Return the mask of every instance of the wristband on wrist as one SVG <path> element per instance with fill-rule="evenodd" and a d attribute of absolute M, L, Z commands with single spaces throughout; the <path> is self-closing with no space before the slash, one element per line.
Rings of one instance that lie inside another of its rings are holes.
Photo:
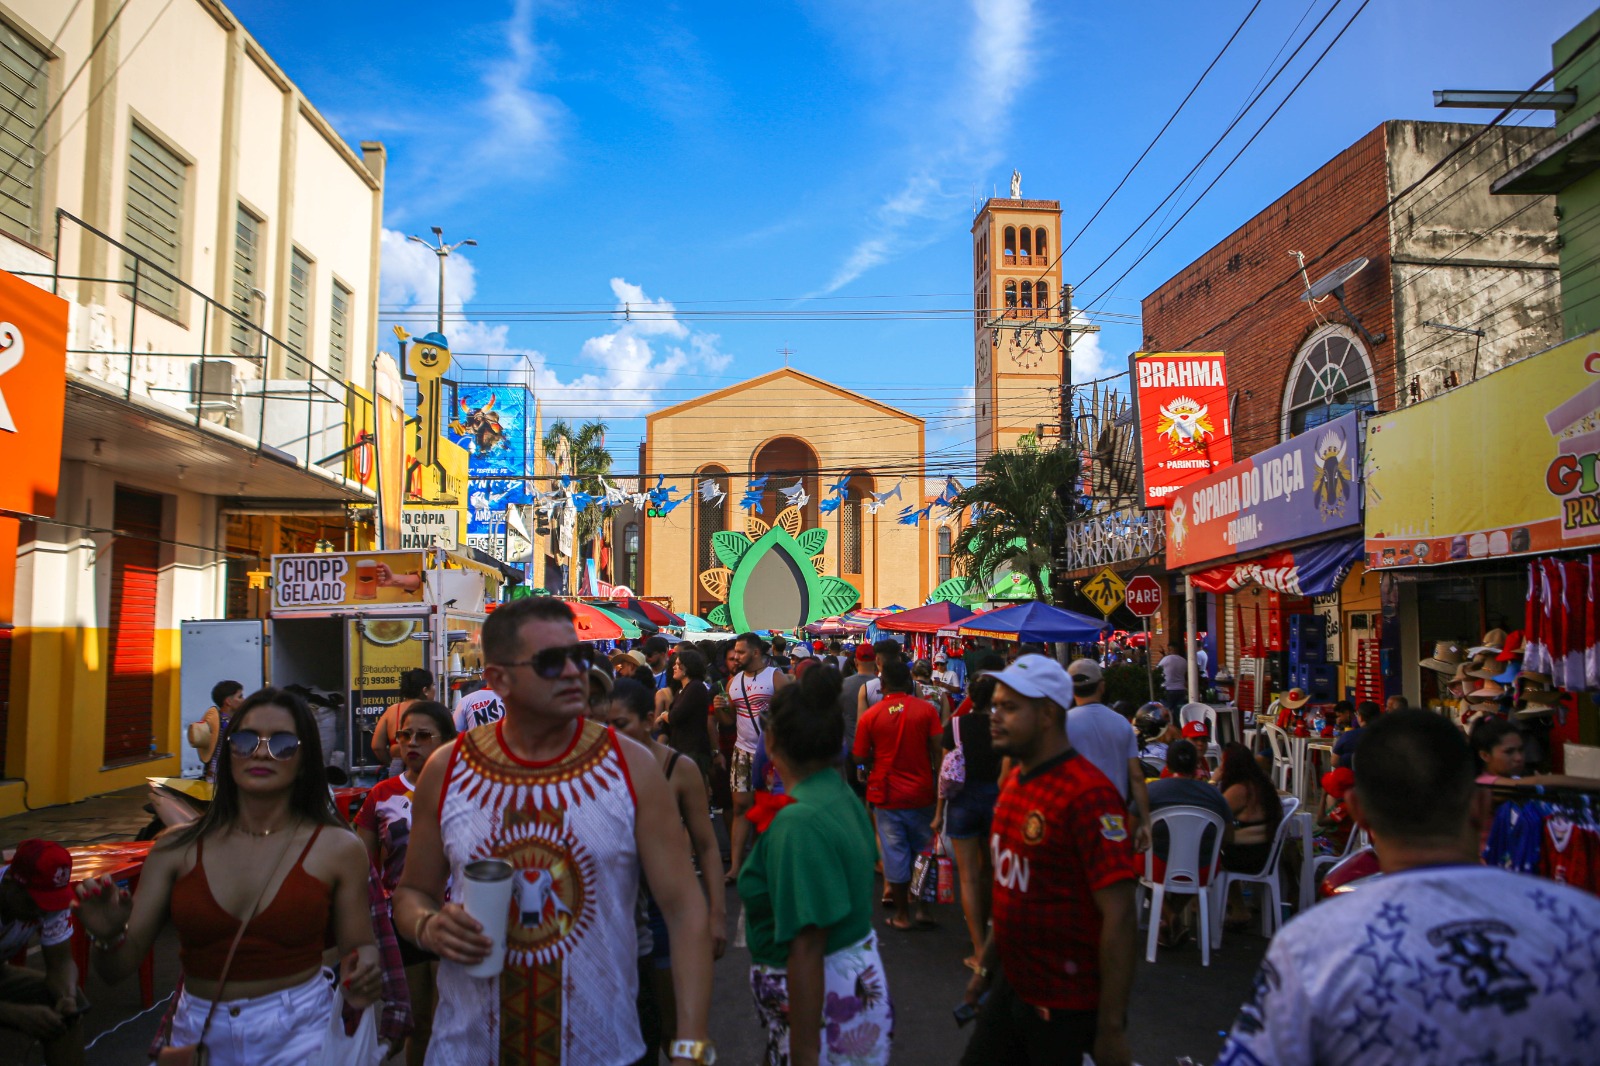
<path fill-rule="evenodd" d="M 427 912 L 420 916 L 414 928 L 413 942 L 420 948 L 427 948 L 423 942 L 424 931 L 429 920 L 437 915 L 438 912 Z"/>
<path fill-rule="evenodd" d="M 110 937 L 106 938 L 99 937 L 92 933 L 87 933 L 92 945 L 99 950 L 106 951 L 114 950 L 124 944 L 128 938 L 127 926 L 125 925 Z"/>

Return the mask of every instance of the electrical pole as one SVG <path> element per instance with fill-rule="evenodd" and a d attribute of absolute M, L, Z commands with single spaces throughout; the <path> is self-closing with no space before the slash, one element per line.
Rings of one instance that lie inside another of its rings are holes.
<path fill-rule="evenodd" d="M 416 235 L 409 236 L 408 240 L 417 242 L 435 253 L 438 258 L 438 295 L 436 329 L 439 334 L 444 334 L 446 260 L 453 251 L 461 247 L 475 247 L 478 243 L 472 238 L 449 244 L 445 243 L 442 236 L 442 228 L 435 226 L 430 228 L 435 238 L 436 243 L 431 243 Z"/>

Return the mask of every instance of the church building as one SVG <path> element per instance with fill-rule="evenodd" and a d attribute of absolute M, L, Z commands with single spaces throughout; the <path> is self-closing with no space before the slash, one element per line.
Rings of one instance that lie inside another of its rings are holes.
<path fill-rule="evenodd" d="M 919 606 L 949 571 L 953 521 L 938 508 L 916 526 L 897 521 L 903 508 L 922 508 L 932 497 L 924 481 L 925 427 L 921 418 L 788 367 L 649 414 L 641 466 L 647 488 L 662 475 L 686 494 L 682 505 L 643 520 L 641 584 L 644 596 L 670 597 L 674 609 L 706 616 L 722 601 L 701 575 L 721 568 L 712 537 L 721 530 L 746 530 L 747 515 L 768 526 L 793 503 L 798 505 L 801 529 L 825 529 L 827 546 L 812 560 L 820 575 L 840 578 L 860 592 L 862 606 Z M 847 487 L 838 506 L 823 510 L 830 488 L 844 479 Z M 767 478 L 749 507 L 741 506 L 755 479 Z"/>

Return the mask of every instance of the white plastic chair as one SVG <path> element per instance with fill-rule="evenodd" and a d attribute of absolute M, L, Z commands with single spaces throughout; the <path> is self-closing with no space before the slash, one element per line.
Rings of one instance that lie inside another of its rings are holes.
<path fill-rule="evenodd" d="M 1266 897 L 1262 903 L 1262 934 L 1270 939 L 1282 924 L 1282 902 L 1279 884 L 1279 866 L 1286 839 L 1289 835 L 1291 818 L 1299 806 L 1299 799 L 1287 797 L 1282 800 L 1282 817 L 1274 835 L 1265 865 L 1259 873 L 1251 874 L 1222 870 L 1216 882 L 1215 903 L 1216 911 L 1212 925 L 1213 947 L 1220 948 L 1226 903 L 1231 886 L 1236 883 L 1251 883 L 1264 885 Z"/>
<path fill-rule="evenodd" d="M 1209 966 L 1210 946 L 1210 888 L 1216 882 L 1221 845 L 1226 826 L 1223 818 L 1213 811 L 1196 806 L 1178 805 L 1159 809 L 1151 814 L 1152 833 L 1159 824 L 1166 824 L 1168 836 L 1167 851 L 1163 880 L 1157 881 L 1154 875 L 1155 854 L 1153 848 L 1145 852 L 1145 872 L 1139 881 L 1138 897 L 1141 905 L 1146 888 L 1152 893 L 1146 961 L 1156 962 L 1160 919 L 1165 894 L 1197 895 L 1200 921 L 1200 940 L 1203 965 Z M 1207 828 L 1214 830 L 1209 848 L 1201 848 Z"/>
<path fill-rule="evenodd" d="M 1295 766 L 1291 746 L 1287 732 L 1275 724 L 1268 722 L 1260 724 L 1261 733 L 1266 737 L 1273 762 L 1272 772 L 1274 784 L 1280 793 L 1291 791 L 1291 777 L 1298 777 L 1298 770 Z"/>
<path fill-rule="evenodd" d="M 1207 757 L 1213 769 L 1220 765 L 1221 749 L 1218 731 L 1218 715 L 1216 709 L 1204 703 L 1195 702 L 1183 705 L 1179 710 L 1178 723 L 1180 727 L 1194 721 L 1205 721 L 1208 733 L 1208 743 L 1201 753 Z"/>
<path fill-rule="evenodd" d="M 1355 826 L 1349 834 L 1343 851 L 1337 854 L 1321 855 L 1315 856 L 1312 861 L 1312 886 L 1320 883 L 1322 871 L 1338 863 L 1361 848 L 1368 846 L 1369 842 L 1365 828 Z"/>

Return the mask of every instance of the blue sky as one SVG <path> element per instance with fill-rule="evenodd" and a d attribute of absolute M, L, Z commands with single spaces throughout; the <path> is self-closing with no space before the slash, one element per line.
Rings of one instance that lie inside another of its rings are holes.
<path fill-rule="evenodd" d="M 451 260 L 448 335 L 468 366 L 497 374 L 528 372 L 552 416 L 606 418 L 619 470 L 630 471 L 645 412 L 781 366 L 785 347 L 794 366 L 925 416 L 935 458 L 971 460 L 972 332 L 961 310 L 971 301 L 969 230 L 975 205 L 1021 170 L 1024 195 L 1063 200 L 1065 233 L 1077 233 L 1251 7 L 1253 0 L 1072 4 L 1019 0 L 816 0 L 807 3 L 425 2 L 357 0 L 322 5 L 235 0 L 230 7 L 349 141 L 380 139 L 389 147 L 382 305 L 389 311 L 433 308 L 435 257 L 403 239 L 438 224 L 449 241 L 473 236 L 480 245 Z M 1114 370 L 1139 341 L 1138 300 L 1301 178 L 1386 118 L 1489 119 L 1489 113 L 1434 110 L 1434 88 L 1522 89 L 1550 68 L 1550 43 L 1593 9 L 1579 0 L 1545 0 L 1512 8 L 1490 0 L 1373 0 L 1252 147 L 1185 221 L 1112 291 L 1105 290 L 1158 231 L 1146 230 L 1078 291 L 1080 304 L 1093 300 L 1103 331 L 1079 353 L 1077 379 Z M 1266 0 L 1146 162 L 1065 257 L 1068 279 L 1081 282 L 1213 143 L 1285 48 L 1337 4 L 1321 30 L 1178 201 L 1181 213 L 1360 5 L 1360 0 Z M 652 309 L 647 321 L 618 322 L 611 313 L 622 306 Z"/>

